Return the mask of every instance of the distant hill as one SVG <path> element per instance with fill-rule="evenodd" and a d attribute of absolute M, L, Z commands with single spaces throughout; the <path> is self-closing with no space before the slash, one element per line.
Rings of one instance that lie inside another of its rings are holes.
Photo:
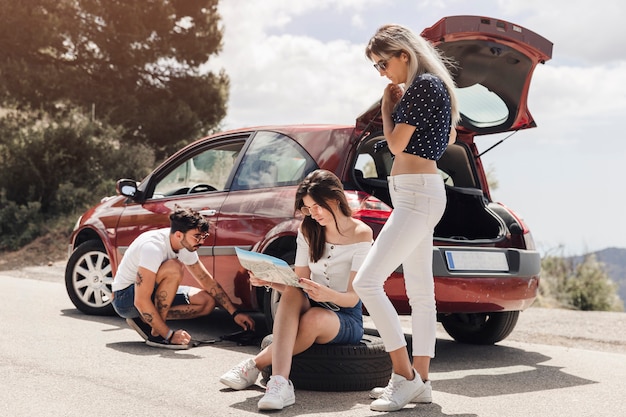
<path fill-rule="evenodd" d="M 618 291 L 619 296 L 626 306 L 626 248 L 608 248 L 602 250 L 590 253 L 595 255 L 597 260 L 601 262 L 605 265 L 607 273 L 614 282 L 618 283 L 619 286 Z M 583 260 L 583 256 L 573 257 L 575 262 L 581 261 Z"/>

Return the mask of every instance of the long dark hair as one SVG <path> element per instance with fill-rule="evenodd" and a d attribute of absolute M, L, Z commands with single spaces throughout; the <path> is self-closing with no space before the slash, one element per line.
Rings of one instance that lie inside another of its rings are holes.
<path fill-rule="evenodd" d="M 300 210 L 304 205 L 303 198 L 308 195 L 320 206 L 329 211 L 333 216 L 337 229 L 339 229 L 337 219 L 329 203 L 331 201 L 337 201 L 340 209 L 343 214 L 349 217 L 352 215 L 352 211 L 347 200 L 342 184 L 338 177 L 331 172 L 326 170 L 318 169 L 308 174 L 300 184 L 296 193 L 295 206 L 295 210 Z M 309 245 L 309 256 L 312 262 L 316 262 L 322 257 L 326 240 L 324 227 L 318 223 L 309 216 L 305 216 L 301 226 L 303 234 Z"/>

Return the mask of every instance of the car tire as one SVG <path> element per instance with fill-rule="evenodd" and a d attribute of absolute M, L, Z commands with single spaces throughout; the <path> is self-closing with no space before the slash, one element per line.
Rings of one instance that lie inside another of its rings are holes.
<path fill-rule="evenodd" d="M 91 240 L 80 244 L 71 255 L 68 261 L 65 272 L 65 279 L 66 289 L 70 299 L 76 308 L 86 314 L 93 315 L 115 315 L 112 303 L 112 291 L 111 286 L 113 279 L 112 268 L 109 257 L 102 244 L 98 241 Z"/>
<path fill-rule="evenodd" d="M 392 367 L 390 358 L 384 347 L 381 338 L 365 334 L 358 345 L 315 344 L 305 351 L 293 357 L 290 378 L 296 389 L 318 391 L 362 391 L 371 389 L 378 386 L 386 386 L 391 375 Z M 261 347 L 263 349 L 272 343 L 273 334 L 269 334 L 262 340 Z M 271 365 L 262 370 L 263 379 L 267 381 L 271 375 Z"/>
<path fill-rule="evenodd" d="M 281 295 L 279 292 L 271 288 L 259 290 L 263 292 L 263 311 L 267 328 L 270 334 L 272 333 L 273 325 Z M 291 249 L 287 251 L 277 254 L 269 252 L 267 254 L 283 260 L 293 266 L 295 262 L 295 249 Z"/>
<path fill-rule="evenodd" d="M 456 341 L 462 343 L 482 345 L 494 344 L 506 338 L 513 330 L 517 322 L 520 311 L 509 311 L 507 312 L 477 313 L 458 313 L 443 316 L 440 320 L 442 325 L 448 334 Z"/>
<path fill-rule="evenodd" d="M 263 311 L 266 325 L 269 332 L 272 333 L 273 325 L 281 295 L 281 293 L 273 289 L 269 288 L 269 289 L 263 291 Z"/>

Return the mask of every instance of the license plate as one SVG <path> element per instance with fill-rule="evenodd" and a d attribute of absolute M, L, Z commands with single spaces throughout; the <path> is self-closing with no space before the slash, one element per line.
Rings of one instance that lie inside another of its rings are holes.
<path fill-rule="evenodd" d="M 449 269 L 455 271 L 491 271 L 508 272 L 509 268 L 507 259 L 505 253 L 501 252 L 462 251 L 445 251 L 445 256 Z"/>

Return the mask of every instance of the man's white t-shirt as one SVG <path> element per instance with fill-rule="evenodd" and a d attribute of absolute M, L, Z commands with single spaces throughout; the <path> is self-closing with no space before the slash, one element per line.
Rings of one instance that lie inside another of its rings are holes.
<path fill-rule="evenodd" d="M 135 283 L 136 278 L 139 267 L 145 268 L 155 273 L 157 272 L 163 262 L 172 259 L 177 259 L 186 265 L 192 265 L 198 262 L 199 258 L 197 252 L 191 252 L 184 248 L 175 253 L 170 244 L 170 227 L 146 232 L 137 237 L 128 248 L 123 257 L 113 281 L 112 286 L 112 291 L 118 291 L 126 288 Z"/>

